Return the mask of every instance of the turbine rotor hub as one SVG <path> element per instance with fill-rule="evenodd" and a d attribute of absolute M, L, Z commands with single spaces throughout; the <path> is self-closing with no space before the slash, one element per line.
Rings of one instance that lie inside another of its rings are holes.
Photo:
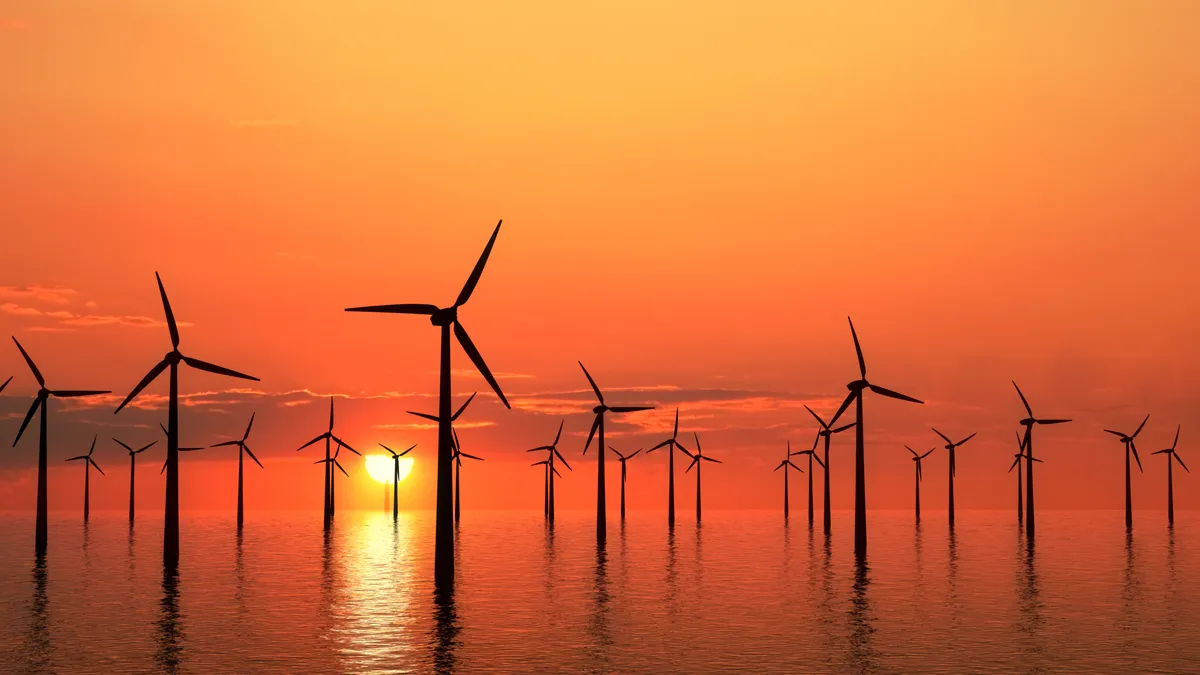
<path fill-rule="evenodd" d="M 1021 420 L 1020 420 L 1019 424 L 1023 425 L 1021 426 L 1031 427 L 1035 424 L 1036 420 L 1032 418 L 1026 418 Z"/>
<path fill-rule="evenodd" d="M 437 310 L 430 317 L 431 323 L 436 326 L 447 326 L 455 322 L 457 318 L 457 307 L 450 307 Z"/>
<path fill-rule="evenodd" d="M 848 384 L 847 387 L 850 391 L 860 391 L 870 386 L 866 379 L 862 379 L 860 380 L 854 381 Z"/>
<path fill-rule="evenodd" d="M 182 359 L 182 354 L 177 350 L 173 350 L 164 357 L 164 361 L 171 365 L 177 365 Z"/>
<path fill-rule="evenodd" d="M 598 415 L 605 413 L 609 408 L 605 405 L 601 404 L 594 407 L 593 412 Z"/>

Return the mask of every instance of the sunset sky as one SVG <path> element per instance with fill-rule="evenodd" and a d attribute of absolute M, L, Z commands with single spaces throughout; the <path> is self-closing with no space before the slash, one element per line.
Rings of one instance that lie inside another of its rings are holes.
<path fill-rule="evenodd" d="M 325 429 L 329 395 L 337 397 L 339 435 L 363 451 L 420 443 L 401 507 L 432 508 L 436 433 L 404 410 L 436 411 L 438 332 L 422 317 L 345 314 L 342 308 L 384 302 L 452 303 L 498 219 L 505 221 L 479 288 L 460 316 L 514 405 L 506 412 L 455 346 L 455 399 L 481 392 L 458 426 L 465 451 L 486 458 L 463 471 L 464 508 L 540 508 L 542 475 L 524 449 L 549 442 L 565 416 L 564 454 L 575 468 L 558 487 L 560 508 L 595 505 L 595 461 L 580 455 L 594 404 L 576 360 L 582 360 L 614 403 L 659 406 L 610 423 L 611 444 L 628 452 L 666 438 L 677 405 L 684 433 L 726 464 L 705 466 L 705 504 L 713 508 L 780 508 L 784 443 L 808 447 L 817 428 L 802 405 L 832 414 L 858 373 L 846 316 L 855 320 L 873 382 L 926 400 L 924 407 L 867 397 L 869 507 L 909 508 L 913 466 L 904 447 L 933 448 L 933 425 L 954 437 L 980 432 L 958 455 L 958 508 L 1011 508 L 1016 421 L 1025 415 L 1009 379 L 1019 382 L 1038 414 L 1076 422 L 1037 430 L 1038 504 L 1050 508 L 1119 508 L 1123 502 L 1123 447 L 1102 428 L 1132 431 L 1148 412 L 1134 507 L 1165 509 L 1166 463 L 1160 455 L 1181 422 L 1180 457 L 1200 465 L 1200 277 L 1194 269 L 1200 249 L 1200 4 L 1192 2 L 573 2 L 189 2 L 61 3 L 9 0 L 0 10 L 0 334 L 19 338 L 54 388 L 113 389 L 103 400 L 50 403 L 51 508 L 79 508 L 83 469 L 62 463 L 99 435 L 93 509 L 124 506 L 129 460 L 110 436 L 138 446 L 161 438 L 166 378 L 130 411 L 111 411 L 170 347 L 153 273 L 161 273 L 181 327 L 183 353 L 261 377 L 252 387 L 183 368 L 182 445 L 207 444 L 240 436 L 252 411 L 258 414 L 250 444 L 267 468 L 247 467 L 247 508 L 320 508 L 321 478 L 317 449 L 293 450 Z M 0 380 L 16 376 L 0 399 L 0 509 L 34 509 L 37 425 L 9 449 L 37 385 L 9 340 L 0 346 Z M 233 510 L 237 453 L 227 447 L 183 456 L 182 507 Z M 660 452 L 629 463 L 631 508 L 665 508 L 666 455 Z M 337 493 L 342 504 L 380 508 L 383 490 L 355 459 Z M 853 434 L 834 442 L 833 507 L 853 505 Z M 139 457 L 138 505 L 160 509 L 162 443 Z M 947 458 L 941 448 L 925 462 L 924 505 L 944 509 Z M 1200 508 L 1200 477 L 1176 472 L 1176 506 Z M 679 505 L 686 510 L 694 498 L 694 480 L 679 467 Z"/>

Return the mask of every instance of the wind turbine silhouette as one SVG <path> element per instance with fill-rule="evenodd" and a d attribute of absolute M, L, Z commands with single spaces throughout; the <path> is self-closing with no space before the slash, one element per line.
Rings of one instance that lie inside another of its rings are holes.
<path fill-rule="evenodd" d="M 612 451 L 618 456 L 621 469 L 620 515 L 623 522 L 625 518 L 625 486 L 627 475 L 627 469 L 626 465 L 627 461 L 639 454 L 642 450 L 640 449 L 627 456 L 624 455 L 614 447 L 609 446 Z"/>
<path fill-rule="evenodd" d="M 261 468 L 265 468 L 252 452 L 246 443 L 254 421 L 255 414 L 253 413 L 242 438 L 218 443 L 209 447 L 238 447 L 239 451 L 238 474 L 237 517 L 237 528 L 240 532 L 243 527 L 243 473 L 244 455 L 248 455 Z"/>
<path fill-rule="evenodd" d="M 784 470 L 784 511 L 785 521 L 789 516 L 789 491 L 788 468 L 793 468 L 803 473 L 803 470 L 790 461 L 793 454 L 790 450 L 790 440 L 787 443 L 787 453 L 781 463 L 772 471 Z M 810 469 L 811 467 L 811 454 L 810 456 Z M 811 489 L 811 479 L 810 481 L 810 491 Z M 810 510 L 811 508 L 811 498 L 810 500 Z"/>
<path fill-rule="evenodd" d="M 822 465 L 824 469 L 823 516 L 823 530 L 826 535 L 831 534 L 831 508 L 830 485 L 830 454 L 831 436 L 845 431 L 856 426 L 857 421 L 834 429 L 809 407 L 805 405 L 806 410 L 817 420 L 821 427 L 817 435 L 824 439 L 824 461 Z"/>
<path fill-rule="evenodd" d="M 13 444 L 15 448 L 35 412 L 41 410 L 39 422 L 40 427 L 38 465 L 38 478 L 35 535 L 35 554 L 39 557 L 46 555 L 48 541 L 48 502 L 47 469 L 48 456 L 47 447 L 47 410 L 49 397 L 66 398 L 89 396 L 110 393 L 109 391 L 89 390 L 50 390 L 46 388 L 44 379 L 34 362 L 14 336 L 13 340 L 27 364 L 39 386 L 35 399 L 24 419 Z M 12 380 L 11 376 L 5 385 Z"/>
<path fill-rule="evenodd" d="M 946 442 L 945 448 L 949 451 L 949 469 L 948 473 L 949 479 L 948 515 L 950 528 L 954 526 L 955 519 L 954 498 L 954 480 L 956 473 L 955 450 L 960 446 L 972 439 L 977 434 L 974 433 L 956 443 L 935 428 L 931 429 Z"/>
<path fill-rule="evenodd" d="M 1130 435 L 1108 429 L 1103 430 L 1109 433 L 1118 436 L 1125 447 L 1125 519 L 1127 529 L 1132 527 L 1133 522 L 1132 517 L 1131 478 L 1130 455 L 1136 460 L 1140 473 L 1143 469 L 1138 456 L 1134 439 L 1140 432 L 1148 420 L 1149 415 L 1147 415 L 1134 433 Z"/>
<path fill-rule="evenodd" d="M 135 491 L 134 489 L 135 483 L 135 461 L 136 455 L 141 453 L 155 445 L 158 441 L 154 441 L 136 450 L 116 438 L 111 439 L 128 451 L 130 459 L 130 481 L 129 504 L 129 522 L 133 524 L 134 520 Z"/>
<path fill-rule="evenodd" d="M 0 385 L 0 393 L 2 393 L 6 388 L 13 378 L 13 376 L 10 376 L 6 381 L 1 384 Z"/>
<path fill-rule="evenodd" d="M 560 440 L 565 420 L 560 420 L 560 426 L 552 444 L 536 447 L 526 451 L 531 452 L 548 451 L 548 459 L 534 464 L 533 466 L 545 463 L 546 468 L 545 473 L 544 498 L 544 514 L 550 523 L 554 522 L 555 516 L 554 475 L 562 476 L 554 469 L 554 461 L 556 456 L 568 469 L 573 471 L 566 460 L 557 449 L 557 445 Z"/>
<path fill-rule="evenodd" d="M 1177 432 L 1171 447 L 1163 450 L 1157 451 L 1151 454 L 1166 454 L 1168 463 L 1168 521 L 1170 526 L 1173 526 L 1174 520 L 1173 495 L 1173 475 L 1172 468 L 1173 464 L 1172 460 L 1177 461 L 1184 470 L 1190 473 L 1190 471 L 1176 452 L 1176 448 L 1180 431 L 1180 426 L 1177 426 Z"/>
<path fill-rule="evenodd" d="M 679 412 L 677 407 L 675 414 L 675 420 L 672 436 L 647 450 L 648 454 L 662 447 L 668 447 L 668 523 L 669 527 L 673 527 L 675 522 L 675 505 L 674 464 L 673 457 L 675 448 L 687 451 L 677 439 L 679 428 Z"/>
<path fill-rule="evenodd" d="M 397 453 L 389 447 L 381 443 L 379 445 L 389 452 L 394 461 L 393 486 L 393 512 L 394 520 L 398 520 L 398 486 L 400 470 L 399 469 L 399 459 L 405 456 L 417 446 L 416 444 L 401 452 Z"/>
<path fill-rule="evenodd" d="M 181 452 L 186 452 L 203 450 L 205 448 L 201 446 L 195 446 L 191 447 L 183 447 L 177 448 Z M 168 460 L 164 458 L 164 462 L 160 470 L 160 475 L 165 474 L 168 464 Z M 166 427 L 160 422 L 159 425 L 165 436 L 169 436 L 169 433 Z"/>
<path fill-rule="evenodd" d="M 1021 468 L 1020 463 L 1023 458 L 1028 462 L 1029 458 L 1025 456 L 1024 452 L 1025 448 L 1025 439 L 1017 432 L 1015 432 L 1018 441 L 1019 451 L 1014 454 L 1014 461 L 1008 471 L 1010 474 L 1015 467 L 1017 471 L 1018 498 L 1017 503 L 1018 507 L 1017 511 L 1019 524 L 1023 521 L 1023 506 Z M 1041 459 L 1035 459 L 1034 461 L 1041 463 Z"/>
<path fill-rule="evenodd" d="M 911 459 L 915 462 L 915 518 L 919 523 L 920 517 L 920 485 L 923 479 L 922 460 L 934 451 L 932 448 L 924 454 L 919 454 L 910 447 L 906 445 L 904 447 L 913 455 Z"/>
<path fill-rule="evenodd" d="M 334 397 L 330 395 L 330 406 L 329 425 L 327 431 L 311 440 L 298 448 L 297 452 L 318 442 L 324 440 L 325 444 L 325 460 L 321 462 L 325 464 L 324 502 L 323 513 L 324 526 L 327 530 L 334 514 L 333 489 L 333 469 L 335 464 L 330 462 L 331 456 L 331 442 L 335 442 L 341 447 L 345 447 L 355 454 L 360 456 L 359 452 L 334 434 Z"/>
<path fill-rule="evenodd" d="M 812 448 L 808 450 L 799 451 L 795 453 L 790 453 L 790 440 L 788 444 L 789 456 L 809 455 L 808 476 L 808 521 L 811 529 L 814 521 L 813 496 L 813 469 L 812 465 L 814 460 L 824 469 L 825 465 L 820 458 L 816 456 L 816 450 L 817 444 L 820 438 L 820 433 L 814 437 L 814 442 Z M 785 475 L 785 487 L 787 481 Z"/>
<path fill-rule="evenodd" d="M 459 522 L 461 510 L 460 508 L 459 479 L 458 475 L 461 468 L 461 460 L 458 456 L 459 451 L 458 438 L 452 424 L 458 419 L 473 400 L 477 393 L 476 391 L 466 400 L 450 418 L 450 426 L 452 438 L 452 456 L 454 471 L 454 523 Z M 437 422 L 440 429 L 440 419 L 436 416 L 420 412 L 406 411 L 411 415 Z M 468 456 L 469 458 L 478 459 L 474 457 Z"/>
<path fill-rule="evenodd" d="M 544 466 L 544 484 L 543 488 L 544 504 L 544 513 L 549 523 L 553 523 L 553 519 L 549 517 L 550 509 L 550 483 L 553 479 L 553 475 L 562 476 L 553 465 L 552 459 L 541 460 L 533 463 L 530 466 Z"/>
<path fill-rule="evenodd" d="M 167 459 L 163 559 L 166 568 L 175 569 L 179 558 L 179 539 L 178 408 L 178 370 L 181 362 L 192 368 L 220 375 L 254 381 L 258 378 L 184 355 L 179 350 L 180 337 L 175 319 L 160 277 L 156 271 L 156 278 L 173 349 L 146 374 L 114 412 L 118 413 L 165 370 L 169 369 L 169 390 Z"/>
<path fill-rule="evenodd" d="M 461 491 L 460 482 L 463 457 L 483 462 L 483 458 L 468 454 L 462 451 L 456 431 L 452 430 L 452 434 L 454 443 L 455 478 L 454 483 L 455 496 L 454 505 L 454 519 L 456 524 L 459 522 L 461 513 Z"/>
<path fill-rule="evenodd" d="M 694 466 L 697 471 L 696 509 L 697 523 L 701 522 L 701 460 L 717 463 L 722 463 L 721 461 L 710 457 L 703 454 L 698 436 L 694 432 L 694 437 L 696 445 L 696 452 L 693 454 L 684 451 L 692 460 L 684 473 L 688 473 Z"/>
<path fill-rule="evenodd" d="M 654 409 L 652 406 L 608 406 L 605 402 L 601 391 L 583 364 L 578 362 L 597 398 L 598 403 L 593 409 L 595 418 L 586 442 L 583 454 L 585 455 L 594 436 L 599 432 L 598 444 L 597 505 L 597 535 L 598 541 L 603 542 L 606 538 L 606 504 L 604 419 L 605 413 L 620 414 Z"/>
<path fill-rule="evenodd" d="M 322 460 L 318 460 L 313 464 L 318 464 L 323 463 L 329 466 L 337 467 L 346 477 L 350 477 L 338 460 L 341 448 L 346 447 L 339 441 L 338 447 L 330 458 Z M 328 497 L 330 502 L 329 517 L 331 520 L 334 513 L 333 504 L 335 500 L 335 484 L 333 478 L 335 475 L 330 468 L 329 472 L 331 477 L 329 484 L 329 493 Z M 355 454 L 360 454 L 355 451 Z"/>
<path fill-rule="evenodd" d="M 452 328 L 457 341 L 506 407 L 511 407 L 482 357 L 458 319 L 458 309 L 469 300 L 481 276 L 500 229 L 501 220 L 497 225 L 481 256 L 454 304 L 445 309 L 429 304 L 400 304 L 350 308 L 345 311 L 428 315 L 432 324 L 440 328 L 441 340 L 440 363 L 437 510 L 435 541 L 435 586 L 445 589 L 452 589 L 454 578 L 454 535 L 452 523 L 452 474 L 454 466 L 453 450 L 454 446 L 450 422 L 451 390 L 450 332 Z"/>
<path fill-rule="evenodd" d="M 94 437 L 89 451 L 87 454 L 70 458 L 64 461 L 68 462 L 84 460 L 85 470 L 85 479 L 84 506 L 83 514 L 85 525 L 89 520 L 90 490 L 90 468 L 94 466 L 103 476 L 105 474 L 92 457 L 98 437 Z"/>
<path fill-rule="evenodd" d="M 866 503 L 863 410 L 863 394 L 866 389 L 883 396 L 900 400 L 922 404 L 921 400 L 869 383 L 866 376 L 866 366 L 861 347 L 852 322 L 848 317 L 860 369 L 860 379 L 848 383 L 849 394 L 833 418 L 831 425 L 836 422 L 852 402 L 856 403 L 856 450 L 855 513 L 855 554 L 860 560 L 865 558 L 867 550 Z"/>
<path fill-rule="evenodd" d="M 1028 416 L 1019 422 L 1025 429 L 1024 441 L 1026 457 L 1030 460 L 1026 464 L 1026 507 L 1025 520 L 1027 537 L 1031 539 L 1035 536 L 1035 510 L 1033 468 L 1032 460 L 1034 462 L 1033 448 L 1032 429 L 1035 424 L 1057 424 L 1070 422 L 1070 419 L 1036 419 L 1033 414 L 1028 402 L 1014 380 L 1014 387 L 1020 397 Z"/>

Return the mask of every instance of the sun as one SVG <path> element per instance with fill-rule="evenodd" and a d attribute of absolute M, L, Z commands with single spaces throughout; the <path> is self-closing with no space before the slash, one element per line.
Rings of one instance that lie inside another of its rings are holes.
<path fill-rule="evenodd" d="M 385 455 L 367 455 L 365 459 L 366 470 L 371 477 L 378 482 L 388 484 L 392 483 L 394 468 L 394 459 Z M 399 481 L 404 481 L 411 472 L 415 461 L 408 457 L 401 457 L 399 461 Z"/>

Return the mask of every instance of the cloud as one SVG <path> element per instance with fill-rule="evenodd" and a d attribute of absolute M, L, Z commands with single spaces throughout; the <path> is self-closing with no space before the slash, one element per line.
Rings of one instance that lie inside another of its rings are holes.
<path fill-rule="evenodd" d="M 534 379 L 535 375 L 529 374 L 514 373 L 492 372 L 493 376 L 498 380 L 530 379 Z M 473 377 L 482 379 L 482 374 L 478 371 L 474 369 L 451 369 L 451 375 L 459 377 Z"/>
<path fill-rule="evenodd" d="M 78 314 L 65 310 L 54 310 L 46 311 L 33 307 L 23 306 L 9 302 L 0 304 L 0 311 L 11 315 L 25 317 L 41 317 L 57 321 L 60 326 L 83 327 L 110 326 L 121 326 L 139 328 L 165 327 L 165 321 L 143 316 Z M 52 327 L 36 326 L 27 330 L 46 332 L 57 332 Z M 176 322 L 179 327 L 190 327 L 194 324 L 189 322 Z"/>
<path fill-rule="evenodd" d="M 299 121 L 292 119 L 246 119 L 234 121 L 232 124 L 235 128 L 282 128 L 299 127 Z"/>
<path fill-rule="evenodd" d="M 77 295 L 77 290 L 63 287 L 49 287 L 36 285 L 22 287 L 8 286 L 0 286 L 0 298 L 16 300 L 35 300 L 41 302 L 62 305 L 68 304 L 71 298 Z M 0 26 L 4 20 L 0 18 Z"/>
<path fill-rule="evenodd" d="M 29 307 L 22 307 L 12 303 L 0 304 L 0 310 L 12 315 L 21 316 L 43 316 L 44 314 L 41 310 Z"/>
<path fill-rule="evenodd" d="M 438 428 L 438 424 L 433 422 L 416 422 L 414 423 L 389 423 L 372 425 L 372 429 L 391 430 L 432 430 Z M 458 430 L 483 428 L 496 426 L 496 423 L 492 421 L 478 421 L 474 422 L 456 422 L 453 427 Z"/>

